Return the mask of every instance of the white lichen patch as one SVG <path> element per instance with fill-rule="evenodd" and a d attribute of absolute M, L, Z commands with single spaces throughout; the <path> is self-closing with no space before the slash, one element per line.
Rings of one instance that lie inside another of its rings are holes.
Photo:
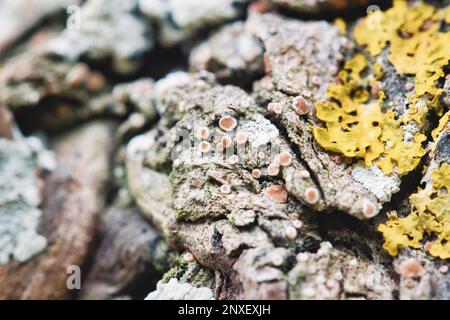
<path fill-rule="evenodd" d="M 256 149 L 267 146 L 275 141 L 279 137 L 279 132 L 277 128 L 267 119 L 259 115 L 254 117 L 256 119 L 245 122 L 239 129 L 243 131 L 248 133 L 248 140 L 252 148 Z"/>
<path fill-rule="evenodd" d="M 31 147 L 27 140 L 15 141 L 0 139 L 0 255 L 0 264 L 6 264 L 14 259 L 22 263 L 42 251 L 46 246 L 47 242 L 46 238 L 38 234 L 37 230 L 42 213 L 39 208 L 40 200 L 36 175 L 36 169 L 41 161 L 39 154 L 34 151 L 32 146 L 36 146 L 34 139 L 30 140 Z M 45 165 L 51 168 L 54 164 L 50 154 L 44 153 L 49 163 Z"/>
<path fill-rule="evenodd" d="M 214 300 L 213 292 L 208 288 L 204 287 L 198 288 L 194 287 L 188 283 L 184 283 L 178 282 L 177 278 L 171 278 L 166 284 L 159 280 L 156 290 L 148 294 L 145 300 Z"/>
<path fill-rule="evenodd" d="M 390 200 L 392 195 L 393 194 L 399 191 L 400 180 L 397 175 L 394 174 L 389 176 L 384 174 L 378 167 L 374 166 L 369 168 L 356 164 L 353 168 L 351 175 L 354 180 L 360 183 L 370 192 L 381 202 L 386 202 Z"/>
<path fill-rule="evenodd" d="M 254 222 L 256 218 L 256 213 L 252 210 L 236 210 L 232 212 L 231 213 L 228 218 L 231 223 L 235 226 L 240 227 L 246 226 Z"/>

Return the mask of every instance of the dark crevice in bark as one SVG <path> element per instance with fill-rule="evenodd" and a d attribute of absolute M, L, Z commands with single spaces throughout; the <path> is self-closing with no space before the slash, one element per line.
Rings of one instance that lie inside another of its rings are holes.
<path fill-rule="evenodd" d="M 392 4 L 392 0 L 380 0 L 376 1 L 371 1 L 364 6 L 360 5 L 350 9 L 346 8 L 345 10 L 333 9 L 323 10 L 319 13 L 314 13 L 300 12 L 292 9 L 281 7 L 275 9 L 283 16 L 298 20 L 306 21 L 310 21 L 325 20 L 331 22 L 338 17 L 342 18 L 346 21 L 356 21 L 358 18 L 367 14 L 367 9 L 369 5 L 374 4 L 378 6 L 382 10 L 389 8 Z M 358 3 L 355 0 L 354 3 Z"/>
<path fill-rule="evenodd" d="M 374 253 L 368 244 L 368 240 L 373 240 L 376 236 L 374 232 L 366 222 L 359 220 L 342 212 L 333 212 L 331 213 L 318 213 L 319 233 L 322 237 L 324 241 L 328 241 L 333 244 L 334 247 L 341 248 L 352 252 L 357 256 L 364 258 L 370 261 L 374 261 Z"/>
<path fill-rule="evenodd" d="M 300 163 L 310 174 L 312 180 L 318 189 L 322 198 L 325 202 L 324 192 L 320 184 L 317 176 L 313 170 L 312 170 L 307 162 L 301 155 L 300 147 L 296 143 L 292 142 L 287 131 L 279 121 L 273 117 L 267 117 L 277 128 L 279 130 L 285 141 L 289 146 L 291 150 L 294 154 L 296 158 Z"/>

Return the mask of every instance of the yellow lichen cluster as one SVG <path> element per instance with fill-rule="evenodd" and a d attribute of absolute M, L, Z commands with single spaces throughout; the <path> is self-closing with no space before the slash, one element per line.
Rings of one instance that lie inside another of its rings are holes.
<path fill-rule="evenodd" d="M 383 234 L 385 241 L 383 247 L 392 255 L 397 255 L 399 248 L 408 246 L 414 248 L 419 248 L 422 240 L 425 235 L 435 237 L 428 249 L 429 253 L 434 256 L 443 259 L 450 259 L 450 164 L 444 163 L 439 168 L 435 169 L 431 172 L 431 185 L 424 189 L 421 189 L 410 197 L 410 202 L 413 208 L 413 212 L 404 218 L 392 217 L 384 224 L 379 225 L 378 230 Z"/>
<path fill-rule="evenodd" d="M 384 12 L 380 12 L 375 21 L 362 20 L 355 29 L 354 34 L 357 44 L 365 46 L 369 55 L 378 56 L 387 48 L 389 61 L 394 67 L 397 73 L 414 76 L 414 90 L 407 94 L 409 105 L 407 112 L 400 116 L 391 110 L 382 112 L 381 103 L 384 98 L 384 91 L 379 91 L 378 100 L 369 101 L 370 95 L 365 88 L 369 85 L 377 85 L 376 80 L 380 80 L 384 76 L 380 56 L 369 70 L 365 56 L 359 53 L 345 64 L 344 69 L 339 72 L 339 84 L 329 84 L 327 96 L 330 100 L 319 102 L 316 106 L 318 118 L 324 122 L 325 128 L 312 128 L 317 142 L 327 150 L 340 153 L 347 157 L 364 159 L 365 164 L 369 166 L 374 163 L 386 174 L 392 173 L 396 167 L 396 172 L 401 175 L 413 170 L 418 164 L 425 151 L 421 144 L 427 139 L 422 133 L 416 131 L 411 139 L 405 139 L 404 125 L 415 123 L 419 129 L 424 126 L 429 110 L 433 107 L 439 114 L 439 97 L 442 92 L 442 88 L 437 87 L 437 80 L 445 75 L 443 69 L 450 61 L 450 33 L 439 31 L 442 20 L 449 21 L 449 8 L 438 10 L 432 6 L 421 3 L 410 7 L 406 1 L 395 0 L 392 8 Z M 360 78 L 363 71 L 370 74 L 363 79 Z"/>
<path fill-rule="evenodd" d="M 402 74 L 414 75 L 415 88 L 414 93 L 409 98 L 411 103 L 415 105 L 425 94 L 429 100 L 429 107 L 439 107 L 437 100 L 443 89 L 436 86 L 437 80 L 445 75 L 443 69 L 449 63 L 450 55 L 450 32 L 440 32 L 442 21 L 449 22 L 450 8 L 438 10 L 433 6 L 422 3 L 411 7 L 406 0 L 395 0 L 391 9 L 382 12 L 376 29 L 364 20 L 355 28 L 354 35 L 358 44 L 365 46 L 370 55 L 377 56 L 389 45 L 388 61 L 394 66 L 397 73 Z"/>
<path fill-rule="evenodd" d="M 432 137 L 434 141 L 436 140 L 439 135 L 445 128 L 450 126 L 450 111 L 448 111 L 440 118 L 438 126 L 432 131 Z"/>
<path fill-rule="evenodd" d="M 330 100 L 317 103 L 317 117 L 325 123 L 325 128 L 313 128 L 313 132 L 317 142 L 325 149 L 342 154 L 347 157 L 364 159 L 366 165 L 370 166 L 374 161 L 386 174 L 390 174 L 394 169 L 394 165 L 397 165 L 397 172 L 401 174 L 411 171 L 417 166 L 425 152 L 421 145 L 426 138 L 422 133 L 416 133 L 412 142 L 404 142 L 402 129 L 394 111 L 390 110 L 383 112 L 380 104 L 384 96 L 382 90 L 378 94 L 378 100 L 369 101 L 369 92 L 363 88 L 368 79 L 361 79 L 361 72 L 367 68 L 367 61 L 363 54 L 357 54 L 350 60 L 346 62 L 344 68 L 339 73 L 339 84 L 329 84 L 327 96 Z"/>

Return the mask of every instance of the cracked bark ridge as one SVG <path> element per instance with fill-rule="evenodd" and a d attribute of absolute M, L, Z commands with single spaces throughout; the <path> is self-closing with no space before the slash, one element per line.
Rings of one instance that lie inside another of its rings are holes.
<path fill-rule="evenodd" d="M 295 263 L 295 254 L 302 252 L 316 252 L 322 239 L 318 229 L 317 215 L 303 204 L 311 200 L 304 191 L 299 201 L 288 189 L 284 178 L 301 171 L 299 186 L 305 191 L 316 186 L 306 166 L 294 156 L 287 138 L 276 126 L 266 119 L 252 97 L 237 87 L 217 85 L 210 73 L 203 72 L 198 74 L 175 73 L 157 82 L 155 86 L 155 102 L 161 113 L 162 118 L 158 127 L 130 141 L 128 148 L 127 168 L 129 189 L 145 215 L 164 230 L 170 230 L 166 235 L 170 243 L 188 251 L 202 265 L 215 271 L 216 277 L 214 290 L 217 298 L 291 298 L 290 288 L 298 287 L 298 281 L 290 285 L 288 273 Z M 371 261 L 366 261 L 380 275 L 374 280 L 376 285 L 392 292 L 390 279 L 382 266 Z M 231 131 L 221 130 L 220 124 L 223 117 L 233 117 L 238 125 Z M 378 297 L 380 292 L 364 285 L 365 298 Z M 246 133 L 246 147 L 240 147 L 236 140 L 238 133 Z M 290 155 L 291 162 L 281 165 L 280 153 Z M 219 144 L 231 140 L 229 147 L 233 151 L 227 154 Z M 267 170 L 274 162 L 279 164 L 277 173 Z M 209 143 L 208 153 L 200 148 L 201 141 Z M 209 134 L 199 139 L 199 130 L 207 128 Z M 257 178 L 251 174 L 254 169 L 262 170 L 262 176 Z M 344 296 L 343 289 L 341 285 L 337 290 Z M 158 177 L 158 183 L 152 182 L 152 177 Z M 165 211 L 156 209 L 161 206 Z"/>
<path fill-rule="evenodd" d="M 12 262 L 0 268 L 0 299 L 65 299 L 70 297 L 71 293 L 68 288 L 66 282 L 68 276 L 67 267 L 71 265 L 78 265 L 82 268 L 93 240 L 98 216 L 102 208 L 104 200 L 102 194 L 108 178 L 109 167 L 108 160 L 110 154 L 111 142 L 110 136 L 111 124 L 103 122 L 96 122 L 86 125 L 60 138 L 52 144 L 57 156 L 58 166 L 44 181 L 42 210 L 43 214 L 39 232 L 46 237 L 48 242 L 47 248 L 39 255 L 24 263 Z"/>
<path fill-rule="evenodd" d="M 113 206 L 107 210 L 101 218 L 99 235 L 100 245 L 96 251 L 92 266 L 84 282 L 80 295 L 81 299 L 109 299 L 117 297 L 128 297 L 139 294 L 143 290 L 154 285 L 161 277 L 163 271 L 167 270 L 169 261 L 167 244 L 163 241 L 159 235 L 143 218 L 135 209 L 126 209 L 119 206 Z"/>

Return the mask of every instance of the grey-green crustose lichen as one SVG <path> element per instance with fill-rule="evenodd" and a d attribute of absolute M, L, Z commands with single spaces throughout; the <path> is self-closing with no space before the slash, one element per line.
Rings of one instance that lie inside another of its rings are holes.
<path fill-rule="evenodd" d="M 51 154 L 42 153 L 42 145 L 38 139 L 34 138 L 15 141 L 0 139 L 0 254 L 0 265 L 5 264 L 13 260 L 24 262 L 44 250 L 47 244 L 47 238 L 37 233 L 42 213 L 39 207 L 41 200 L 39 194 L 36 169 L 45 163 L 51 167 L 55 164 Z"/>

